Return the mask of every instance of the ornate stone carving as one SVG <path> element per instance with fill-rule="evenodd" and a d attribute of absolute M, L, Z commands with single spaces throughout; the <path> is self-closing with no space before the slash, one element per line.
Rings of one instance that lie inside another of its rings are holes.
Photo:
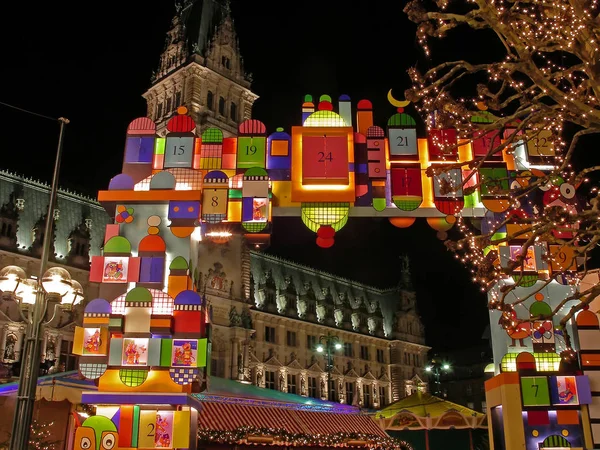
<path fill-rule="evenodd" d="M 233 304 L 229 312 L 229 322 L 231 327 L 236 327 L 240 326 L 241 322 L 241 320 L 240 316 L 237 311 L 236 307 Z"/>
<path fill-rule="evenodd" d="M 226 277 L 226 275 L 223 271 L 223 266 L 220 262 L 216 262 L 213 264 L 214 268 L 209 269 L 206 282 L 207 287 L 218 291 L 222 291 L 226 292 L 229 290 L 230 284 Z"/>

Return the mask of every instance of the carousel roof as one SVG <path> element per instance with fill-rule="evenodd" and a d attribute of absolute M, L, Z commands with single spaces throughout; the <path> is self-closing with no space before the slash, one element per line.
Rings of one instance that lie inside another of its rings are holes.
<path fill-rule="evenodd" d="M 428 393 L 417 392 L 392 404 L 381 410 L 376 413 L 376 418 L 390 418 L 401 412 L 408 412 L 418 417 L 429 417 L 434 418 L 439 417 L 451 411 L 457 412 L 465 416 L 483 418 L 485 415 L 469 408 L 445 400 Z"/>

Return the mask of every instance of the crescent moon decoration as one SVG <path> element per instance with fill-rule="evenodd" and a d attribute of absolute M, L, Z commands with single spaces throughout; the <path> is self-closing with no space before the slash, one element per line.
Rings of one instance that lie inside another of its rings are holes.
<path fill-rule="evenodd" d="M 388 100 L 392 106 L 404 108 L 410 104 L 410 101 L 405 101 L 407 100 L 402 101 L 395 99 L 392 94 L 392 89 L 390 89 L 387 95 Z"/>

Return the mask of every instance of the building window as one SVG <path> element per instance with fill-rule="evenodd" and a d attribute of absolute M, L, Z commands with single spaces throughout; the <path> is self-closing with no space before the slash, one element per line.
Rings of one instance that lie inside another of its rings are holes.
<path fill-rule="evenodd" d="M 273 327 L 265 326 L 265 341 L 271 343 L 276 343 L 275 340 L 275 328 Z"/>
<path fill-rule="evenodd" d="M 347 357 L 353 357 L 353 347 L 352 343 L 344 343 L 344 356 Z"/>
<path fill-rule="evenodd" d="M 76 361 L 76 357 L 72 353 L 73 345 L 73 341 L 63 340 L 61 342 L 61 351 L 59 365 L 59 369 L 61 368 L 60 365 L 64 365 L 64 371 L 70 371 L 75 370 Z"/>
<path fill-rule="evenodd" d="M 361 359 L 365 360 L 369 360 L 369 350 L 367 346 L 361 345 Z"/>
<path fill-rule="evenodd" d="M 317 337 L 313 335 L 307 335 L 307 348 L 308 348 L 314 351 L 316 349 L 317 343 Z"/>
<path fill-rule="evenodd" d="M 329 379 L 328 393 L 328 397 L 329 401 L 337 401 L 336 390 L 336 380 L 332 379 L 330 381 Z"/>
<path fill-rule="evenodd" d="M 406 352 L 404 354 L 404 363 L 405 365 L 409 365 L 410 363 L 410 354 Z"/>
<path fill-rule="evenodd" d="M 288 393 L 295 394 L 297 393 L 297 386 L 296 382 L 297 378 L 297 375 L 293 374 L 288 374 L 287 377 L 287 381 Z"/>
<path fill-rule="evenodd" d="M 276 389 L 275 382 L 275 372 L 273 371 L 265 371 L 265 388 L 274 390 Z"/>
<path fill-rule="evenodd" d="M 292 331 L 287 331 L 287 346 L 294 347 L 296 347 L 296 332 Z"/>
<path fill-rule="evenodd" d="M 168 98 L 166 104 L 166 112 L 167 114 L 171 112 L 172 110 L 172 99 L 170 98 Z"/>
<path fill-rule="evenodd" d="M 352 405 L 354 401 L 355 382 L 346 382 L 345 385 L 347 404 Z"/>
<path fill-rule="evenodd" d="M 377 349 L 377 362 L 381 363 L 385 363 L 384 352 L 384 350 L 382 349 Z"/>
<path fill-rule="evenodd" d="M 181 92 L 176 92 L 175 97 L 175 106 L 177 107 L 181 105 Z"/>
<path fill-rule="evenodd" d="M 218 111 L 221 116 L 225 116 L 225 99 L 222 97 L 220 97 L 219 100 Z"/>
<path fill-rule="evenodd" d="M 214 94 L 210 91 L 208 91 L 207 94 L 207 106 L 209 110 L 214 110 Z"/>
<path fill-rule="evenodd" d="M 213 376 L 220 377 L 224 377 L 224 370 L 225 368 L 223 363 L 224 362 L 217 358 L 211 358 L 211 362 L 210 375 Z"/>
<path fill-rule="evenodd" d="M 308 377 L 308 395 L 313 398 L 318 398 L 317 379 L 316 377 Z"/>
<path fill-rule="evenodd" d="M 371 406 L 371 389 L 372 389 L 371 385 L 363 385 L 363 405 L 366 409 L 367 408 Z"/>
<path fill-rule="evenodd" d="M 387 402 L 386 388 L 381 386 L 379 388 L 379 399 L 380 407 L 386 406 Z"/>
<path fill-rule="evenodd" d="M 222 64 L 224 68 L 229 69 L 231 68 L 231 61 L 228 57 L 224 56 L 222 56 Z"/>
<path fill-rule="evenodd" d="M 472 402 L 468 402 L 467 405 L 468 408 L 473 410 L 474 408 L 474 403 Z"/>
<path fill-rule="evenodd" d="M 230 105 L 230 116 L 231 120 L 236 121 L 237 121 L 237 106 L 236 104 L 232 102 Z"/>
<path fill-rule="evenodd" d="M 486 413 L 487 408 L 487 404 L 485 400 L 481 402 L 481 406 L 482 412 Z"/>
<path fill-rule="evenodd" d="M 467 396 L 471 396 L 472 394 L 472 386 L 470 385 L 466 385 L 465 390 L 466 390 L 466 394 Z"/>
<path fill-rule="evenodd" d="M 156 117 L 158 118 L 162 117 L 163 106 L 162 102 L 158 104 L 157 103 L 156 113 Z"/>

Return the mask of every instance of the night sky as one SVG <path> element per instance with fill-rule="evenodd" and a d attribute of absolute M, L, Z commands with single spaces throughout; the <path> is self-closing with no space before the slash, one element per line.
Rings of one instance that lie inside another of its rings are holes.
<path fill-rule="evenodd" d="M 70 119 L 66 134 L 60 185 L 91 195 L 107 187 L 110 178 L 120 172 L 126 127 L 131 120 L 146 113 L 145 102 L 141 96 L 149 86 L 152 71 L 156 69 L 175 8 L 172 1 L 109 0 L 90 4 L 72 1 L 44 2 L 34 7 L 18 1 L 4 7 L 4 16 L 12 19 L 0 29 L 2 48 L 2 85 L 0 101 L 52 117 L 64 116 Z M 375 110 L 375 123 L 382 127 L 395 111 L 385 98 L 391 87 L 400 99 L 409 82 L 406 70 L 417 63 L 423 70 L 436 61 L 425 61 L 415 38 L 415 27 L 402 12 L 403 1 L 385 0 L 357 3 L 358 9 L 340 0 L 295 2 L 232 0 L 232 9 L 247 72 L 253 73 L 253 89 L 259 96 L 252 115 L 265 123 L 269 132 L 299 124 L 304 94 L 350 95 L 354 105 L 363 97 L 372 100 Z M 438 351 L 477 344 L 488 321 L 485 298 L 470 280 L 467 272 L 436 237 L 436 232 L 420 219 L 410 229 L 396 229 L 386 220 L 353 219 L 337 234 L 335 247 L 325 250 L 315 246 L 315 235 L 297 219 L 275 219 L 270 253 L 374 286 L 389 287 L 398 284 L 400 255 L 409 254 L 421 313 L 426 329 L 428 343 Z M 0 117 L 3 127 L 1 168 L 50 182 L 58 134 L 57 123 L 0 106 Z M 472 43 L 458 47 L 474 52 Z M 437 45 L 438 52 L 445 53 L 449 48 Z"/>

